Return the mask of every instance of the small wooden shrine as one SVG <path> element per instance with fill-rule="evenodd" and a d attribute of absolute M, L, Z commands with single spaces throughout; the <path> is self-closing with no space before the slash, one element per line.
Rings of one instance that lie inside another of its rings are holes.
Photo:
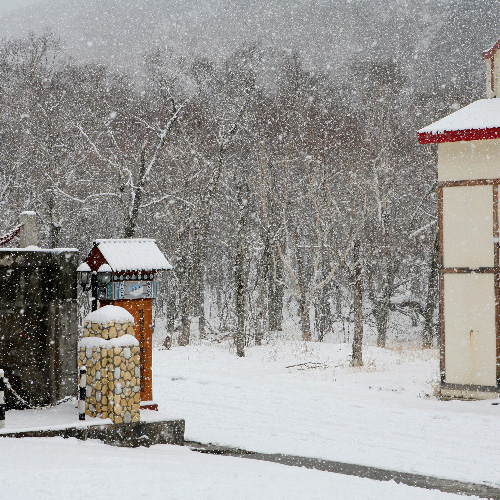
<path fill-rule="evenodd" d="M 91 272 L 95 274 L 109 274 L 107 282 L 96 287 L 98 299 L 101 306 L 112 305 L 120 306 L 132 314 L 134 318 L 134 333 L 139 342 L 140 350 L 140 383 L 142 408 L 156 409 L 153 399 L 152 388 L 152 336 L 153 330 L 152 301 L 156 298 L 157 290 L 157 272 L 172 269 L 172 267 L 157 246 L 154 239 L 99 239 L 94 241 L 93 246 L 85 262 Z"/>

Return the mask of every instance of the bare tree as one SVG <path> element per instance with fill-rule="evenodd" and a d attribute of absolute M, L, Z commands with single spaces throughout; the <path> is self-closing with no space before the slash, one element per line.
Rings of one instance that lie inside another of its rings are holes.
<path fill-rule="evenodd" d="M 248 273 L 246 264 L 248 239 L 247 232 L 247 226 L 249 211 L 249 193 L 248 186 L 240 183 L 237 188 L 239 211 L 239 217 L 236 238 L 237 248 L 236 253 L 234 270 L 235 290 L 235 308 L 237 321 L 235 334 L 234 337 L 237 356 L 243 357 L 245 352 L 245 318 L 246 314 L 245 305 L 245 299 Z"/>
<path fill-rule="evenodd" d="M 190 317 L 194 311 L 202 312 L 202 300 L 203 264 L 206 253 L 207 241 L 212 220 L 213 203 L 218 191 L 221 176 L 226 165 L 226 158 L 232 146 L 239 131 L 247 109 L 253 96 L 255 88 L 254 74 L 246 75 L 242 82 L 237 82 L 237 90 L 240 103 L 233 113 L 227 113 L 227 109 L 217 110 L 223 113 L 223 118 L 215 122 L 216 132 L 217 151 L 215 161 L 208 161 L 210 168 L 208 181 L 201 194 L 196 210 L 192 215 L 190 220 L 191 226 L 195 228 L 192 251 L 192 259 L 190 263 L 190 268 L 183 298 L 183 307 L 182 332 L 179 338 L 179 345 L 188 345 L 190 340 Z"/>
<path fill-rule="evenodd" d="M 353 247 L 354 275 L 354 334 L 352 346 L 351 366 L 363 366 L 363 361 L 362 351 L 363 341 L 364 317 L 363 312 L 363 300 L 362 277 L 362 270 L 360 254 L 360 241 L 358 238 L 354 243 Z"/>
<path fill-rule="evenodd" d="M 337 259 L 332 260 L 325 250 L 325 240 L 329 230 L 328 226 L 323 225 L 320 208 L 319 183 L 320 163 L 311 161 L 312 174 L 309 180 L 308 201 L 303 204 L 312 207 L 311 219 L 314 238 L 314 244 L 304 244 L 303 232 L 295 225 L 291 236 L 289 228 L 290 222 L 288 185 L 286 183 L 283 195 L 283 217 L 282 224 L 285 232 L 288 236 L 285 240 L 285 246 L 275 237 L 275 244 L 279 256 L 290 281 L 289 292 L 297 300 L 303 341 L 308 341 L 312 339 L 310 327 L 310 309 L 317 295 L 330 283 L 339 267 L 344 261 L 362 225 L 363 213 L 359 214 L 359 220 L 354 220 L 354 224 L 347 229 L 347 238 L 341 244 Z M 269 232 L 275 234 L 279 228 L 272 229 L 266 210 L 266 194 L 262 186 L 260 193 L 263 214 L 263 219 L 267 225 Z M 322 262 L 325 258 L 329 269 L 327 275 L 322 278 L 320 270 Z M 305 250 L 309 251 L 307 261 Z"/>
<path fill-rule="evenodd" d="M 168 137 L 186 103 L 178 105 L 172 97 L 170 115 L 162 126 L 155 126 L 140 118 L 135 119 L 139 128 L 136 133 L 144 138 L 139 151 L 129 153 L 129 142 L 125 142 L 125 138 L 119 136 L 109 120 L 104 124 L 106 141 L 105 145 L 99 145 L 95 139 L 91 138 L 81 125 L 77 124 L 77 128 L 86 141 L 97 158 L 105 164 L 118 176 L 119 182 L 118 192 L 120 200 L 125 208 L 124 213 L 124 223 L 123 234 L 125 238 L 131 238 L 135 235 L 140 211 L 143 207 L 142 202 L 152 174 L 159 162 Z M 110 196 L 106 193 L 101 196 Z M 98 135 L 97 139 L 102 139 Z"/>

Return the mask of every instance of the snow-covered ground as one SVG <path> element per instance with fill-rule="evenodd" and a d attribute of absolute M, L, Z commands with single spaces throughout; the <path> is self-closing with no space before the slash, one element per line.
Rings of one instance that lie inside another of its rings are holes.
<path fill-rule="evenodd" d="M 283 453 L 329 459 L 445 478 L 500 486 L 500 470 L 497 462 L 500 431 L 500 408 L 499 401 L 443 402 L 435 398 L 438 370 L 437 350 L 364 347 L 364 368 L 351 368 L 349 364 L 350 346 L 346 344 L 302 342 L 282 337 L 264 346 L 247 348 L 246 358 L 236 358 L 230 343 L 198 342 L 194 345 L 163 350 L 156 346 L 154 354 L 154 398 L 160 407 L 159 415 L 168 418 L 186 418 L 186 440 L 238 447 L 254 451 Z M 132 499 L 262 499 L 277 500 L 335 498 L 346 500 L 364 498 L 452 499 L 459 496 L 400 485 L 245 459 L 197 454 L 187 448 L 163 445 L 137 449 L 114 448 L 96 442 L 57 438 L 0 439 L 0 498 L 43 499 L 90 498 Z M 7 427 L 27 428 L 37 421 L 38 417 L 13 411 L 7 413 Z M 70 404 L 58 410 L 53 422 L 39 411 L 38 426 L 64 425 L 71 416 Z"/>
<path fill-rule="evenodd" d="M 500 406 L 491 401 L 438 401 L 434 395 L 438 378 L 438 351 L 383 349 L 369 346 L 364 349 L 365 368 L 349 368 L 350 345 L 344 344 L 287 342 L 277 341 L 265 346 L 248 348 L 246 358 L 237 358 L 227 345 L 201 345 L 155 351 L 154 396 L 161 410 L 184 416 L 186 423 L 186 440 L 240 447 L 252 451 L 275 452 L 329 459 L 445 478 L 500 486 L 500 469 L 498 465 L 498 439 L 500 435 Z"/>
<path fill-rule="evenodd" d="M 0 442 L 0 453 L 2 465 L 0 469 L 0 498 L 26 500 L 143 500 L 307 500 L 320 499 L 357 500 L 361 499 L 380 500 L 403 498 L 410 500 L 450 500 L 464 497 L 387 482 L 380 482 L 324 472 L 236 458 L 203 455 L 182 447 L 165 445 L 133 449 L 112 447 L 96 442 L 57 438 L 33 438 L 13 439 L 3 438 Z"/>

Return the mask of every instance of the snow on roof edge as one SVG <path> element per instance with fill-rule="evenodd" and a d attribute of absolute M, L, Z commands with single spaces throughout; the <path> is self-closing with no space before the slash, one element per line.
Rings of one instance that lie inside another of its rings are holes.
<path fill-rule="evenodd" d="M 480 99 L 423 128 L 418 131 L 419 134 L 440 134 L 448 132 L 464 131 L 469 130 L 479 130 L 500 128 L 500 98 L 492 98 L 488 99 Z"/>
<path fill-rule="evenodd" d="M 80 253 L 79 249 L 75 248 L 50 248 L 50 249 L 38 247 L 38 246 L 31 245 L 27 247 L 0 247 L 0 251 L 6 251 L 4 252 L 13 251 L 20 251 L 37 252 L 52 253 L 57 254 L 66 253 Z"/>
<path fill-rule="evenodd" d="M 93 243 L 95 246 L 95 244 L 104 243 L 127 243 L 138 242 L 136 243 L 151 242 L 156 243 L 156 239 L 150 238 L 108 238 L 110 239 L 105 238 L 101 238 L 99 239 L 95 239 Z"/>

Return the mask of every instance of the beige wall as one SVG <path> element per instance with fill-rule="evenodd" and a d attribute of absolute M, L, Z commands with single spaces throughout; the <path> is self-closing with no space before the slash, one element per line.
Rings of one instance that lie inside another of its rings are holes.
<path fill-rule="evenodd" d="M 443 274 L 444 279 L 445 381 L 449 383 L 472 385 L 496 386 L 496 339 L 494 273 L 483 274 L 468 273 L 464 274 Z M 459 186 L 443 188 L 443 263 L 445 268 L 462 267 L 473 269 L 494 266 L 493 186 Z M 480 141 L 467 141 L 438 144 L 438 181 L 448 181 L 491 179 L 500 179 L 500 138 Z M 500 60 L 496 69 L 500 71 Z"/>
<path fill-rule="evenodd" d="M 467 267 L 473 269 L 481 267 L 494 267 L 493 216 L 493 186 L 464 186 L 462 187 L 449 187 L 443 188 L 443 259 L 444 267 Z"/>
<path fill-rule="evenodd" d="M 495 89 L 495 94 L 496 96 L 500 95 L 500 66 L 499 68 L 500 62 L 500 54 L 497 50 L 497 52 L 494 57 L 494 69 Z"/>
<path fill-rule="evenodd" d="M 452 383 L 496 386 L 496 353 L 494 274 L 445 274 L 444 279 L 445 349 L 445 362 L 446 382 Z"/>
<path fill-rule="evenodd" d="M 500 139 L 488 139 L 490 140 L 472 141 L 464 141 L 448 143 L 440 143 L 438 146 L 438 181 L 450 181 L 475 179 L 495 179 L 500 178 Z"/>
<path fill-rule="evenodd" d="M 486 96 L 487 98 L 491 98 L 495 95 L 492 89 L 491 88 L 491 59 L 487 59 L 485 60 L 486 64 Z"/>

